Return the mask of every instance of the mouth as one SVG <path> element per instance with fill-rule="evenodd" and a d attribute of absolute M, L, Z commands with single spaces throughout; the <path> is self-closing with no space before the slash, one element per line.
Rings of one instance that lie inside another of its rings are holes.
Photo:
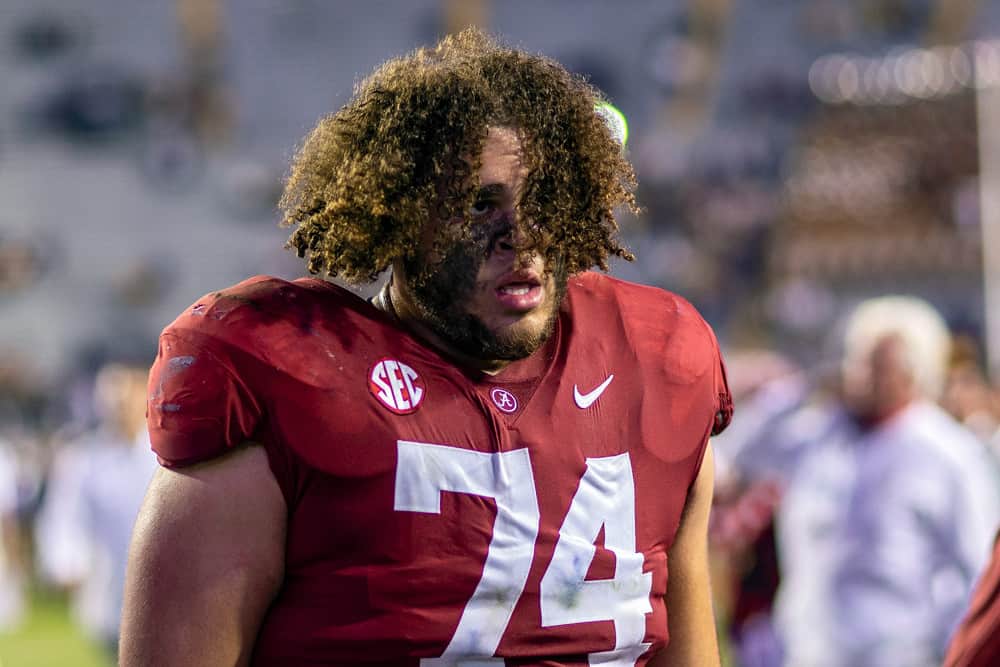
<path fill-rule="evenodd" d="M 543 301 L 545 296 L 542 281 L 536 273 L 529 271 L 518 271 L 503 276 L 498 282 L 495 292 L 497 300 L 504 309 L 511 312 L 524 313 L 528 312 L 539 306 Z"/>

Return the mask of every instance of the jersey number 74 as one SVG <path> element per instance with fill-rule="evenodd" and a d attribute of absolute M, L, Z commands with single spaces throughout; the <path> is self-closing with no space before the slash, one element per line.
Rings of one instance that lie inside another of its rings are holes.
<path fill-rule="evenodd" d="M 539 524 L 539 508 L 528 449 L 489 453 L 448 446 L 399 440 L 395 488 L 395 510 L 439 514 L 441 492 L 463 493 L 492 498 L 496 504 L 496 517 L 482 575 L 442 656 L 421 659 L 421 667 L 473 667 L 503 665 L 503 659 L 493 657 L 525 586 L 534 556 Z M 614 621 L 615 646 L 588 656 L 590 665 L 632 667 L 651 644 L 644 643 L 646 614 L 652 611 L 649 599 L 653 575 L 642 570 L 644 558 L 636 549 L 635 492 L 630 456 L 626 452 L 617 456 L 586 458 L 586 468 L 560 530 L 554 553 L 540 583 L 541 625 L 547 627 L 597 621 Z M 603 526 L 606 548 L 615 553 L 614 579 L 584 580 L 596 552 L 594 542 Z"/>

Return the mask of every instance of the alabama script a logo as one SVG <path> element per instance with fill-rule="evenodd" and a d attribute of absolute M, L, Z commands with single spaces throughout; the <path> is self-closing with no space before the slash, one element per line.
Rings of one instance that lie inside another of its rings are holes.
<path fill-rule="evenodd" d="M 493 388 L 490 395 L 492 400 L 496 407 L 505 413 L 509 414 L 515 412 L 518 408 L 518 403 L 516 398 L 513 394 L 506 390 L 501 388 Z"/>

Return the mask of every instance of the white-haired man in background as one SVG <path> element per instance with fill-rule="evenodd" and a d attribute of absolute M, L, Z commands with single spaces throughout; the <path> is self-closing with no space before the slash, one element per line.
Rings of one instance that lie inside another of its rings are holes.
<path fill-rule="evenodd" d="M 916 298 L 892 296 L 864 301 L 849 315 L 844 333 L 838 399 L 818 405 L 805 401 L 809 384 L 800 382 L 802 402 L 777 401 L 770 418 L 755 420 L 754 430 L 717 443 L 721 457 L 730 459 L 734 468 L 752 477 L 774 472 L 787 484 L 776 522 L 782 581 L 774 607 L 774 624 L 784 652 L 784 664 L 799 667 L 900 667 L 940 665 L 947 641 L 963 612 L 972 585 L 984 566 L 1000 520 L 1000 477 L 986 448 L 933 402 L 941 391 L 951 340 L 943 318 L 928 304 Z"/>

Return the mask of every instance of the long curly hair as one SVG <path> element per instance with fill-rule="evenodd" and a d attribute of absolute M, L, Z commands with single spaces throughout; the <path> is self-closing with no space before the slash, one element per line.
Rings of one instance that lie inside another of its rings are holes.
<path fill-rule="evenodd" d="M 635 174 L 618 141 L 594 107 L 605 100 L 601 93 L 551 59 L 508 47 L 478 30 L 469 29 L 403 57 L 389 60 L 356 86 L 354 98 L 334 114 L 324 117 L 307 137 L 294 159 L 280 204 L 284 225 L 295 226 L 287 244 L 307 260 L 308 271 L 337 277 L 354 284 L 371 281 L 397 259 L 412 259 L 428 221 L 461 219 L 468 233 L 469 211 L 478 190 L 479 157 L 489 126 L 513 126 L 522 138 L 522 158 L 528 171 L 516 212 L 536 241 L 544 237 L 544 255 L 570 275 L 597 266 L 607 271 L 609 256 L 634 259 L 617 239 L 616 209 L 623 206 L 636 213 Z"/>

